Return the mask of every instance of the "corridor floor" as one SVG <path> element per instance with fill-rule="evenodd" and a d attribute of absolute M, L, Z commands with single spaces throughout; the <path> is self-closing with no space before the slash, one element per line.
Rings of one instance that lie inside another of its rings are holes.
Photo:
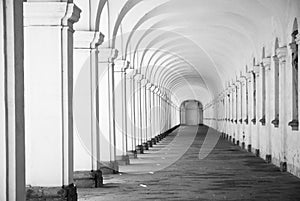
<path fill-rule="evenodd" d="M 104 175 L 105 184 L 103 188 L 85 189 L 78 189 L 79 200 L 95 201 L 100 200 L 108 201 L 163 200 L 229 200 L 234 201 L 246 200 L 248 201 L 253 200 L 266 201 L 271 200 L 286 201 L 291 200 L 300 201 L 300 179 L 288 173 L 281 173 L 278 168 L 273 165 L 265 163 L 262 159 L 256 157 L 252 154 L 245 151 L 227 141 L 222 138 L 218 139 L 219 135 L 214 133 L 217 140 L 211 151 L 211 145 L 214 145 L 214 138 L 207 139 L 206 134 L 209 129 L 204 126 L 197 127 L 195 126 L 182 126 L 173 132 L 158 144 L 142 155 L 138 155 L 139 158 L 131 160 L 131 166 L 120 166 L 120 174 L 112 175 Z M 209 155 L 199 155 L 200 148 Z M 184 151 L 181 155 L 177 150 Z"/>

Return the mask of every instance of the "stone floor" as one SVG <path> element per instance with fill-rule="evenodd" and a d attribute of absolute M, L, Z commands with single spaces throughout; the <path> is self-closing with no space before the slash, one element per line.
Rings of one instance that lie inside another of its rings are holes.
<path fill-rule="evenodd" d="M 120 167 L 121 173 L 119 174 L 105 176 L 105 184 L 103 188 L 85 189 L 78 189 L 79 200 L 97 201 L 99 200 L 110 201 L 160 200 L 227 200 L 236 201 L 245 200 L 249 201 L 252 200 L 267 201 L 271 200 L 286 201 L 293 200 L 300 201 L 300 179 L 288 173 L 281 173 L 277 167 L 266 163 L 262 160 L 219 137 L 219 135 L 206 127 L 185 126 L 176 130 L 163 140 L 137 159 L 131 160 L 132 165 Z M 215 138 L 219 139 L 211 151 L 211 144 L 214 145 L 214 138 L 209 139 L 205 138 L 207 132 L 214 133 Z M 209 155 L 205 157 L 199 155 L 200 148 Z M 181 140 L 184 136 L 185 140 Z"/>

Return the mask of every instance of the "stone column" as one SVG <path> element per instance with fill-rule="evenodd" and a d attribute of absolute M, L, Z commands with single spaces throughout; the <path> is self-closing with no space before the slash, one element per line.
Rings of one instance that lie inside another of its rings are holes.
<path fill-rule="evenodd" d="M 229 136 L 231 135 L 231 127 L 232 111 L 232 92 L 229 84 L 228 89 L 228 117 L 227 122 L 228 138 L 229 140 Z"/>
<path fill-rule="evenodd" d="M 241 124 L 243 123 L 244 112 L 244 108 L 245 102 L 244 103 L 245 97 L 245 92 L 244 94 L 245 90 L 244 83 L 242 79 L 240 79 L 239 82 L 239 88 L 240 86 L 239 95 L 240 99 L 239 104 L 239 117 L 238 121 L 240 125 Z M 242 129 L 242 126 L 241 127 Z"/>
<path fill-rule="evenodd" d="M 227 137 L 229 133 L 228 124 L 229 126 L 229 105 L 230 107 L 229 98 L 229 94 L 228 87 L 226 88 L 224 94 L 225 92 L 225 111 L 226 109 L 225 116 L 225 136 L 227 139 Z"/>
<path fill-rule="evenodd" d="M 241 117 L 242 109 L 242 84 L 239 79 L 238 81 L 237 79 L 236 83 L 237 99 L 237 103 L 236 108 L 237 106 L 236 122 L 236 143 L 239 147 L 240 143 L 240 141 L 242 126 L 241 124 L 242 120 L 241 122 L 242 115 Z"/>
<path fill-rule="evenodd" d="M 237 105 L 237 103 L 236 86 L 234 83 L 232 86 L 232 139 L 233 143 L 235 143 L 236 133 L 236 123 L 235 125 L 236 120 L 237 116 L 236 118 L 237 111 L 236 113 Z"/>
<path fill-rule="evenodd" d="M 98 105 L 97 97 L 96 97 L 98 86 L 98 79 L 97 75 L 98 65 L 98 52 L 97 48 L 103 41 L 104 36 L 100 32 L 90 31 L 76 31 L 74 35 L 74 68 L 73 72 L 74 88 L 73 96 L 74 136 L 74 180 L 77 187 L 100 187 L 103 183 L 102 174 L 100 170 L 98 170 L 97 159 L 100 153 L 99 151 L 100 147 L 98 136 L 98 116 L 96 112 Z"/>
<path fill-rule="evenodd" d="M 46 195 L 49 199 L 66 200 L 77 200 L 76 188 L 73 184 L 73 113 L 72 105 L 73 91 L 73 24 L 79 20 L 80 10 L 73 3 L 63 2 L 24 2 L 24 41 L 25 55 L 24 59 L 25 67 L 25 114 L 26 150 L 26 181 L 28 186 L 27 195 L 27 200 L 36 199 L 40 199 Z"/>
<path fill-rule="evenodd" d="M 141 126 L 140 131 L 141 129 L 141 135 L 142 143 L 144 150 L 149 150 L 148 144 L 147 141 L 147 135 L 146 131 L 147 125 L 146 119 L 147 113 L 147 108 L 146 95 L 147 89 L 146 91 L 146 86 L 148 82 L 145 78 L 141 80 L 141 86 L 140 90 L 141 96 L 140 95 L 141 101 L 141 107 L 140 114 Z"/>
<path fill-rule="evenodd" d="M 150 105 L 154 104 L 152 102 L 151 93 L 151 89 L 150 91 L 152 84 L 148 82 L 147 81 L 146 88 L 146 93 L 145 97 L 146 101 L 146 109 L 145 107 L 146 115 L 145 113 L 146 119 L 146 134 L 147 138 L 146 139 L 149 147 L 152 147 L 152 142 L 151 123 L 151 110 L 152 106 Z"/>
<path fill-rule="evenodd" d="M 280 140 L 281 144 L 280 149 L 280 157 L 279 155 L 280 166 L 282 171 L 286 171 L 287 166 L 286 161 L 286 150 L 287 144 L 286 146 L 286 141 L 287 135 L 286 137 L 287 129 L 287 123 L 288 121 L 286 113 L 286 109 L 288 102 L 286 99 L 286 94 L 287 86 L 286 81 L 287 77 L 286 72 L 286 67 L 287 47 L 285 46 L 277 49 L 276 52 L 277 55 L 279 60 L 279 75 L 280 73 L 279 80 L 279 126 L 281 135 Z"/>
<path fill-rule="evenodd" d="M 271 123 L 275 126 L 273 127 L 278 128 L 279 124 L 279 101 L 280 103 L 279 96 L 279 82 L 280 78 L 279 73 L 279 60 L 276 54 L 272 59 L 273 59 L 273 69 L 271 69 L 272 74 L 272 94 L 274 94 L 270 97 L 273 97 L 273 107 L 269 110 L 274 112 L 271 113 L 273 114 L 271 120 L 272 120 Z"/>
<path fill-rule="evenodd" d="M 248 147 L 247 145 L 248 152 L 251 152 L 252 150 L 252 142 L 256 119 L 255 114 L 254 94 L 255 87 L 254 86 L 254 82 L 255 76 L 253 71 L 249 71 L 248 73 L 247 71 L 248 87 L 248 114 L 247 123 L 249 124 L 248 139 Z"/>
<path fill-rule="evenodd" d="M 233 107 L 234 109 L 233 104 L 233 87 L 231 86 L 229 86 L 229 94 L 230 92 L 229 99 L 230 102 L 229 107 L 229 128 L 230 132 L 229 133 L 229 139 L 230 141 L 233 135 Z"/>
<path fill-rule="evenodd" d="M 289 78 L 285 81 L 288 86 L 287 85 L 287 90 L 289 90 L 289 93 L 286 93 L 286 100 L 288 101 L 287 105 L 292 106 L 287 108 L 286 107 L 286 111 L 289 116 L 288 123 L 288 124 L 294 132 L 299 130 L 299 100 L 299 70 L 299 64 L 298 64 L 297 68 L 295 63 L 294 65 L 293 57 L 292 55 L 297 53 L 299 56 L 299 52 L 300 51 L 296 52 L 298 50 L 297 46 L 299 43 L 299 34 L 298 34 L 295 41 L 291 42 L 289 45 L 290 47 L 287 54 L 292 56 L 288 57 L 288 65 L 286 65 L 287 78 Z"/>
<path fill-rule="evenodd" d="M 160 134 L 163 134 L 165 131 L 166 120 L 167 120 L 165 116 L 166 107 L 165 104 L 165 96 L 163 91 L 162 90 L 164 89 L 161 89 L 161 93 L 159 94 L 160 100 L 160 121 L 159 119 L 160 125 Z"/>
<path fill-rule="evenodd" d="M 157 120 L 158 130 L 158 134 L 159 136 L 162 132 L 162 96 L 161 98 L 162 92 L 160 88 L 159 88 L 157 93 L 158 103 L 158 113 Z"/>
<path fill-rule="evenodd" d="M 134 81 L 134 77 L 136 70 L 131 68 L 127 68 L 129 69 L 126 69 L 126 75 L 125 73 L 126 79 L 126 100 L 125 104 L 127 105 L 127 116 L 126 120 L 127 124 L 127 140 L 128 146 L 127 144 L 128 150 L 127 154 L 128 154 L 130 158 L 135 158 L 137 157 L 135 135 L 135 118 L 134 109 L 135 111 L 134 104 L 134 85 L 133 87 Z"/>
<path fill-rule="evenodd" d="M 260 122 L 262 126 L 264 126 L 266 122 L 266 117 L 265 113 L 266 107 L 266 83 L 265 66 L 266 68 L 264 61 L 262 61 L 259 68 L 259 91 L 258 91 L 260 98 L 259 100 L 260 110 L 258 114 L 259 114 L 259 122 Z"/>
<path fill-rule="evenodd" d="M 254 112 L 255 116 L 255 128 L 254 130 L 255 136 L 253 139 L 253 145 L 255 146 L 255 150 L 254 151 L 256 156 L 259 156 L 260 154 L 260 149 L 259 151 L 260 145 L 260 132 L 258 122 L 259 121 L 262 114 L 261 115 L 262 97 L 262 92 L 261 94 L 262 88 L 262 80 L 260 79 L 262 76 L 259 65 L 255 65 L 253 66 L 255 77 L 255 97 L 257 98 L 254 98 L 255 106 Z"/>
<path fill-rule="evenodd" d="M 135 106 L 135 113 L 134 111 L 135 119 L 135 124 L 136 142 L 137 146 L 136 147 L 137 153 L 142 154 L 144 153 L 144 150 L 142 144 L 142 130 L 141 111 L 141 80 L 143 79 L 143 75 L 137 73 L 134 77 L 134 88 Z"/>
<path fill-rule="evenodd" d="M 242 103 L 241 110 L 242 108 L 240 123 L 241 123 L 241 127 L 243 128 L 241 132 L 241 138 L 242 142 L 241 145 L 243 149 L 245 148 L 245 144 L 246 130 L 247 126 L 244 120 L 248 117 L 246 115 L 247 111 L 247 99 L 246 101 L 247 95 L 247 81 L 245 76 L 241 76 L 241 80 L 242 96 L 241 94 L 242 99 Z"/>
<path fill-rule="evenodd" d="M 99 167 L 104 174 L 109 173 L 114 173 L 118 172 L 118 164 L 116 160 L 116 143 L 115 120 L 115 107 L 114 84 L 114 59 L 117 57 L 118 51 L 114 49 L 101 47 L 99 49 L 98 62 L 99 70 L 98 68 L 99 91 L 99 126 L 100 154 L 100 158 L 97 160 L 100 161 Z"/>
<path fill-rule="evenodd" d="M 154 134 L 157 139 L 157 135 L 161 134 L 159 132 L 160 129 L 159 128 L 159 101 L 158 92 L 159 94 L 159 89 L 156 85 L 156 87 L 154 91 L 154 101 L 155 105 L 154 109 L 155 113 L 154 111 L 154 116 L 153 118 L 155 123 L 153 127 L 154 129 Z"/>
<path fill-rule="evenodd" d="M 155 94 L 154 92 L 156 88 L 155 85 L 151 84 L 150 91 L 151 95 L 151 99 L 150 120 L 151 136 L 151 138 L 152 144 L 156 144 L 155 131 L 156 122 L 154 121 L 156 121 L 155 116 L 156 114 L 155 107 L 156 109 Z"/>
<path fill-rule="evenodd" d="M 299 130 L 299 124 L 300 108 L 300 92 L 299 94 L 300 88 L 300 79 L 299 81 L 300 77 L 299 63 L 300 53 L 299 49 L 300 43 L 300 35 L 299 33 L 296 37 L 296 40 L 295 41 L 298 46 L 298 72 L 297 70 L 298 74 L 295 76 L 298 76 L 298 98 L 297 96 L 298 104 L 298 118 L 297 116 L 298 120 L 298 128 L 295 129 L 298 130 Z"/>
<path fill-rule="evenodd" d="M 6 201 L 25 200 L 25 138 L 24 115 L 24 72 L 23 53 L 24 49 L 23 44 L 23 1 L 5 0 L 0 2 L 0 81 L 0 162 L 0 200 Z"/>
<path fill-rule="evenodd" d="M 275 108 L 272 105 L 274 101 L 272 101 L 272 94 L 271 75 L 272 77 L 271 70 L 271 58 L 269 57 L 265 57 L 262 61 L 262 65 L 264 68 L 265 76 L 264 80 L 265 78 L 264 84 L 265 82 L 264 90 L 265 90 L 264 94 L 265 98 L 264 114 L 265 118 L 265 124 L 267 125 L 265 128 L 266 137 L 265 140 L 266 148 L 265 150 L 266 154 L 265 158 L 266 162 L 270 163 L 271 161 L 271 152 L 272 154 L 271 145 L 271 137 L 272 139 L 271 130 L 271 121 L 274 114 L 272 114 L 272 108 Z"/>
<path fill-rule="evenodd" d="M 126 70 L 129 66 L 129 62 L 124 60 L 119 60 L 115 61 L 114 73 L 114 77 L 115 81 L 114 80 L 115 96 L 115 108 L 116 140 L 116 155 L 118 163 L 118 164 L 127 165 L 129 164 L 129 156 L 127 153 L 128 149 L 127 144 L 127 101 L 126 94 L 127 96 L 126 85 L 126 77 L 125 79 Z"/>

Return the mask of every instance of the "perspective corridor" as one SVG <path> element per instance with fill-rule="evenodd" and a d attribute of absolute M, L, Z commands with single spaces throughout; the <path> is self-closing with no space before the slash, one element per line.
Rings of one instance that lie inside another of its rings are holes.
<path fill-rule="evenodd" d="M 114 198 L 132 200 L 139 198 L 179 200 L 215 199 L 258 200 L 295 200 L 299 198 L 300 158 L 300 136 L 299 125 L 300 103 L 299 92 L 300 88 L 298 64 L 300 36 L 299 32 L 300 0 L 95 0 L 0 0 L 0 201 L 48 201 L 96 199 L 108 200 Z M 155 181 L 160 186 L 177 182 L 178 177 L 183 177 L 182 182 L 190 182 L 195 185 L 172 185 L 177 193 L 166 192 L 137 185 L 138 181 Z M 124 195 L 124 188 L 137 187 L 137 194 Z M 109 181 L 124 181 L 117 183 L 120 189 L 108 187 Z M 234 174 L 233 169 L 245 176 L 245 181 Z M 220 172 L 217 165 L 229 168 Z M 147 188 L 157 196 L 147 195 Z M 227 184 L 237 189 L 225 188 Z M 189 161 L 197 156 L 197 161 Z M 258 191 L 266 187 L 266 192 Z M 275 183 L 276 178 L 283 182 Z M 195 175 L 195 180 L 188 180 Z M 249 193 L 244 192 L 249 186 Z M 195 192 L 197 188 L 204 191 Z M 207 164 L 199 164 L 206 160 Z"/>

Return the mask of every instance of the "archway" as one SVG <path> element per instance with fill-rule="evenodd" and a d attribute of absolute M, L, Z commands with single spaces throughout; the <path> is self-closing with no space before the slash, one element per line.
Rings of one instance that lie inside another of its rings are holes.
<path fill-rule="evenodd" d="M 202 103 L 196 100 L 187 100 L 183 102 L 182 103 L 180 107 L 180 123 L 184 125 L 196 125 L 203 124 L 203 107 Z"/>

